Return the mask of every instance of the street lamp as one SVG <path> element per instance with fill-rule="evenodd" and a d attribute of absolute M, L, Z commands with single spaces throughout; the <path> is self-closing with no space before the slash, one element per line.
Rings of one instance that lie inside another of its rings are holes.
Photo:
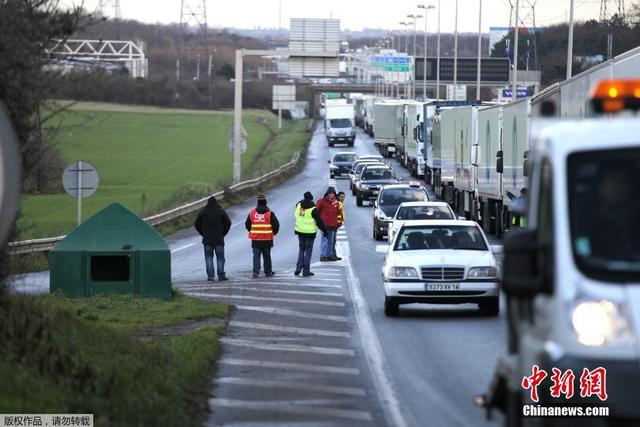
<path fill-rule="evenodd" d="M 453 78 L 453 82 L 454 100 L 456 99 L 457 91 L 457 70 L 458 48 L 458 0 L 455 0 L 455 19 L 454 42 L 454 63 Z"/>
<path fill-rule="evenodd" d="M 409 22 L 405 22 L 403 21 L 399 23 L 400 25 L 405 27 L 405 53 L 408 57 L 408 28 L 410 24 Z M 399 97 L 400 84 L 399 79 L 400 74 L 398 71 L 398 99 Z M 405 89 L 405 93 L 404 94 L 406 99 L 407 93 L 407 88 L 406 79 L 405 81 L 405 86 L 404 84 Z"/>
<path fill-rule="evenodd" d="M 572 59 L 573 49 L 574 17 L 574 0 L 570 0 L 570 18 L 569 29 L 568 44 L 567 61 L 567 65 L 566 80 L 570 79 L 572 76 Z"/>
<path fill-rule="evenodd" d="M 436 74 L 436 99 L 439 100 L 440 98 L 440 60 L 441 48 L 440 37 L 441 39 L 440 23 L 441 13 L 440 0 L 438 0 L 438 4 L 437 8 L 438 12 L 437 35 L 437 58 L 436 69 L 437 67 Z"/>
<path fill-rule="evenodd" d="M 408 14 L 407 17 L 413 20 L 413 57 L 411 67 L 411 97 L 415 99 L 415 69 L 416 47 L 416 23 L 417 19 L 424 17 L 421 15 Z"/>
<path fill-rule="evenodd" d="M 476 100 L 480 102 L 481 94 L 481 59 L 482 37 L 482 0 L 479 0 L 479 15 L 478 38 L 478 46 L 477 69 L 477 79 L 476 96 Z"/>
<path fill-rule="evenodd" d="M 428 10 L 435 9 L 435 5 L 429 5 L 425 4 L 421 4 L 417 6 L 420 9 L 424 9 L 424 14 L 425 18 L 424 23 L 424 52 L 423 73 L 423 100 L 426 101 L 427 97 L 427 24 Z"/>

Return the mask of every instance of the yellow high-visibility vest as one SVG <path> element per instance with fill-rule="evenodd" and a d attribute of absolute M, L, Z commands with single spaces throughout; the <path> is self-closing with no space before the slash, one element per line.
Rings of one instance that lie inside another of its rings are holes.
<path fill-rule="evenodd" d="M 299 203 L 297 203 L 295 211 L 295 231 L 304 234 L 315 234 L 317 231 L 317 226 L 315 220 L 312 215 L 313 211 L 316 207 L 314 206 L 308 209 L 303 209 Z"/>

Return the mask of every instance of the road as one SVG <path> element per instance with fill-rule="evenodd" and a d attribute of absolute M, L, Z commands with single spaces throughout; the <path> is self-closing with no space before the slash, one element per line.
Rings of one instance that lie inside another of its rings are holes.
<path fill-rule="evenodd" d="M 227 272 L 232 281 L 224 283 L 206 283 L 201 242 L 193 230 L 183 230 L 167 238 L 172 251 L 173 283 L 191 295 L 228 302 L 238 306 L 223 342 L 224 351 L 216 375 L 208 425 L 241 425 L 288 424 L 323 425 L 339 423 L 346 425 L 467 426 L 487 425 L 482 411 L 473 406 L 472 397 L 486 390 L 498 359 L 506 350 L 505 314 L 495 318 L 482 316 L 475 306 L 401 306 L 401 316 L 390 319 L 383 314 L 383 292 L 380 274 L 383 256 L 376 253 L 372 235 L 371 208 L 358 208 L 348 189 L 348 180 L 329 180 L 327 162 L 335 151 L 351 151 L 343 147 L 328 148 L 321 127 L 314 133 L 303 172 L 267 192 L 268 204 L 280 219 L 282 228 L 273 251 L 274 270 L 278 273 L 273 279 L 251 279 L 251 254 L 244 221 L 255 201 L 251 200 L 228 210 L 234 224 L 226 243 Z M 345 259 L 336 263 L 319 263 L 319 238 L 314 249 L 314 268 L 318 275 L 311 279 L 296 278 L 292 274 L 297 253 L 297 239 L 294 233 L 293 208 L 305 191 L 311 191 L 316 198 L 321 198 L 330 182 L 347 193 L 347 222 L 339 237 L 339 254 Z M 48 288 L 48 274 L 44 272 L 13 279 L 18 290 L 34 292 Z M 370 138 L 359 132 L 354 149 L 359 154 L 376 153 Z M 395 169 L 406 178 L 406 171 L 393 161 Z"/>

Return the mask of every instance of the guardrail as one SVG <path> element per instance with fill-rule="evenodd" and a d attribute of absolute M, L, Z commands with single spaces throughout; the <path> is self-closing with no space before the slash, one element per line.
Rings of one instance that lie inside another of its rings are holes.
<path fill-rule="evenodd" d="M 59 236 L 47 238 L 34 239 L 9 243 L 9 255 L 17 255 L 40 252 L 48 252 L 59 242 L 63 240 L 66 236 Z M 153 226 L 158 226 L 174 220 L 198 210 L 205 206 L 210 196 L 206 197 L 172 209 L 168 211 L 145 218 L 143 220 Z M 263 184 L 282 173 L 296 166 L 300 158 L 300 152 L 295 152 L 290 161 L 284 165 L 257 178 L 245 181 L 235 184 L 230 187 L 231 192 L 240 192 Z M 219 200 L 224 199 L 224 190 L 213 194 Z"/>

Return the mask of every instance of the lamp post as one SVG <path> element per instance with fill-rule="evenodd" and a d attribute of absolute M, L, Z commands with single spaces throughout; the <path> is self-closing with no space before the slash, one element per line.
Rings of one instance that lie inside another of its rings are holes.
<path fill-rule="evenodd" d="M 409 22 L 404 22 L 404 21 L 399 23 L 400 25 L 405 27 L 405 54 L 408 55 L 408 28 L 410 24 Z M 405 79 L 404 85 L 405 91 L 404 90 L 405 99 L 407 96 L 407 84 Z M 399 96 L 400 81 L 399 77 L 398 80 L 398 94 Z M 398 71 L 398 76 L 400 76 L 400 74 Z"/>
<path fill-rule="evenodd" d="M 514 51 L 513 70 L 512 93 L 512 100 L 514 103 L 517 99 L 517 82 L 518 60 L 518 54 L 519 32 L 519 0 L 516 0 L 515 9 L 515 16 L 514 39 Z"/>
<path fill-rule="evenodd" d="M 568 40 L 567 63 L 567 67 L 566 78 L 568 81 L 572 76 L 572 60 L 573 48 L 574 16 L 574 0 L 570 0 L 570 14 L 569 33 Z"/>
<path fill-rule="evenodd" d="M 478 38 L 478 46 L 477 69 L 477 79 L 476 96 L 476 100 L 480 102 L 481 94 L 481 60 L 482 38 L 482 0 L 479 0 L 479 15 Z"/>
<path fill-rule="evenodd" d="M 440 23 L 441 13 L 440 0 L 438 0 L 438 4 L 437 8 L 438 12 L 437 33 L 437 58 L 436 69 L 437 67 L 436 74 L 436 99 L 439 100 L 440 98 L 440 63 L 441 45 L 440 41 L 441 37 Z"/>
<path fill-rule="evenodd" d="M 418 5 L 418 9 L 424 9 L 424 18 L 425 16 L 424 25 L 424 52 L 423 73 L 423 100 L 426 101 L 427 97 L 427 24 L 428 10 L 435 9 L 435 5 L 429 5 L 425 4 Z"/>
<path fill-rule="evenodd" d="M 416 20 L 422 18 L 422 15 L 409 14 L 407 17 L 413 20 L 413 57 L 411 63 L 411 74 L 410 78 L 411 82 L 411 98 L 415 98 L 415 71 L 416 45 Z"/>
<path fill-rule="evenodd" d="M 454 42 L 454 68 L 453 73 L 454 99 L 456 98 L 457 92 L 457 70 L 458 48 L 458 0 L 455 0 L 455 19 Z"/>

